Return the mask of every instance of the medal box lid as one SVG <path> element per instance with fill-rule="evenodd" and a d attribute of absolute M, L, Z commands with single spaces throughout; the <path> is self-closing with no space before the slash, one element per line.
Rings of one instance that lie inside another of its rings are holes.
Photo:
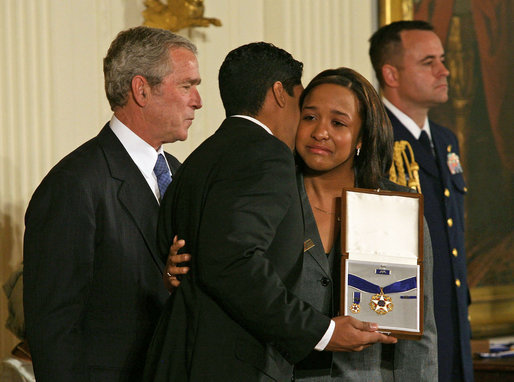
<path fill-rule="evenodd" d="M 341 230 L 342 250 L 343 256 L 353 260 L 380 262 L 385 262 L 395 264 L 417 264 L 422 261 L 423 253 L 423 200 L 421 194 L 352 188 L 343 189 L 342 201 Z"/>

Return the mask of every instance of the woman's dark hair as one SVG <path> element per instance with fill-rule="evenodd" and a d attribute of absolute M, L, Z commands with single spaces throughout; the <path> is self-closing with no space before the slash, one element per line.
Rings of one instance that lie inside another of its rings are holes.
<path fill-rule="evenodd" d="M 341 68 L 325 70 L 312 79 L 300 97 L 300 108 L 302 108 L 305 98 L 315 88 L 323 84 L 335 84 L 350 89 L 359 101 L 359 112 L 362 124 L 359 136 L 362 143 L 359 156 L 355 155 L 354 160 L 354 168 L 356 176 L 356 184 L 362 188 L 377 188 L 379 184 L 379 179 L 387 174 L 392 163 L 393 145 L 393 133 L 391 124 L 383 105 L 375 89 L 364 77 L 352 69 L 341 67 Z"/>

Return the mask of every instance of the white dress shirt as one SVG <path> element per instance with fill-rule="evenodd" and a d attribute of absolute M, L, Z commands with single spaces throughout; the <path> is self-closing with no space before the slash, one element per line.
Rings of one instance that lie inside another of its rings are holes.
<path fill-rule="evenodd" d="M 260 126 L 270 134 L 273 135 L 272 131 L 264 124 L 258 120 L 252 117 L 244 115 L 232 115 L 231 117 L 243 118 L 251 121 L 255 123 Z"/>
<path fill-rule="evenodd" d="M 382 101 L 387 108 L 407 129 L 418 141 L 422 130 L 426 131 L 430 141 L 431 145 L 433 149 L 433 144 L 428 117 L 426 117 L 422 129 L 407 115 L 395 106 L 388 100 L 384 97 L 382 97 Z"/>
<path fill-rule="evenodd" d="M 160 193 L 157 181 L 157 178 L 153 170 L 157 160 L 158 154 L 162 154 L 165 157 L 162 145 L 157 151 L 151 146 L 126 126 L 113 115 L 113 116 L 110 122 L 110 127 L 113 132 L 120 141 L 130 156 L 141 172 L 157 200 L 159 203 L 160 197 Z M 170 174 L 169 166 L 166 161 Z"/>

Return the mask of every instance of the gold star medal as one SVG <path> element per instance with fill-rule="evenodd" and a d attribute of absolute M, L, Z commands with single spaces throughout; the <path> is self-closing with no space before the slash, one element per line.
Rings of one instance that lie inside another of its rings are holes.
<path fill-rule="evenodd" d="M 392 298 L 387 295 L 383 293 L 382 287 L 379 294 L 373 295 L 369 304 L 370 308 L 380 315 L 384 315 L 393 310 Z"/>
<path fill-rule="evenodd" d="M 364 292 L 370 293 L 374 293 L 369 304 L 370 308 L 380 315 L 384 315 L 393 310 L 392 298 L 384 293 L 384 291 L 389 294 L 406 292 L 417 288 L 417 280 L 416 276 L 400 280 L 386 286 L 382 287 L 376 284 L 370 282 L 361 277 L 352 274 L 348 274 L 348 286 L 352 287 Z M 360 292 L 359 294 L 359 303 L 360 301 Z M 354 305 L 355 303 L 355 294 L 354 296 Z"/>

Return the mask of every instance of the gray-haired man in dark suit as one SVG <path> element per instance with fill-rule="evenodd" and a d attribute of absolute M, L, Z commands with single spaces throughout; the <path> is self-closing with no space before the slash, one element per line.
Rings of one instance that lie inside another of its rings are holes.
<path fill-rule="evenodd" d="M 168 31 L 143 27 L 137 27 L 120 33 L 112 43 L 104 60 L 105 88 L 114 115 L 97 136 L 68 155 L 49 172 L 35 192 L 27 210 L 24 243 L 24 299 L 27 333 L 37 381 L 140 381 L 146 352 L 158 318 L 168 294 L 161 281 L 164 264 L 158 254 L 155 235 L 160 200 L 179 165 L 178 160 L 163 151 L 162 144 L 185 139 L 197 109 L 202 106 L 197 86 L 200 82 L 195 46 L 186 39 Z"/>

